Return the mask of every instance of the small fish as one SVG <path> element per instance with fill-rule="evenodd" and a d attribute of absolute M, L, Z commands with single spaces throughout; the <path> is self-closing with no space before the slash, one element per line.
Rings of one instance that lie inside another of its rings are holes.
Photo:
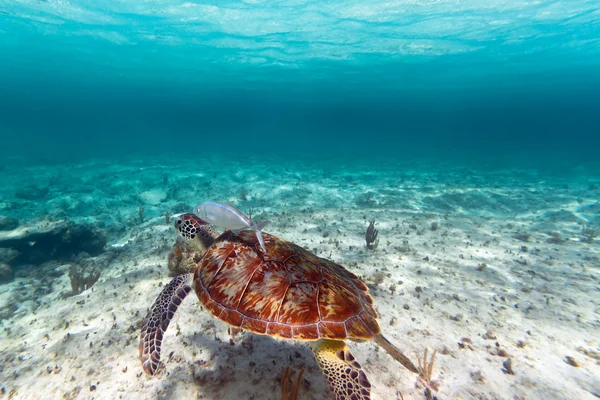
<path fill-rule="evenodd" d="M 261 230 L 268 224 L 268 221 L 262 221 L 254 222 L 242 212 L 233 206 L 226 204 L 213 201 L 208 201 L 198 205 L 194 209 L 194 213 L 204 220 L 211 224 L 235 231 L 237 231 L 248 228 L 254 230 L 263 252 L 267 253 Z"/>

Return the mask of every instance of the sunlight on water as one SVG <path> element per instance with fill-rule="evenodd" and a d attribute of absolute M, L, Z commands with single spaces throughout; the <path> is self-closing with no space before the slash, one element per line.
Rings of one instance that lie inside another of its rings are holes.
<path fill-rule="evenodd" d="M 12 59 L 8 66 L 26 63 L 32 49 L 47 54 L 68 54 L 69 62 L 110 69 L 119 68 L 124 75 L 143 72 L 156 77 L 160 69 L 181 74 L 185 79 L 206 80 L 213 75 L 241 79 L 240 70 L 252 70 L 248 85 L 254 79 L 277 79 L 273 71 L 285 74 L 279 79 L 298 79 L 290 72 L 325 66 L 316 77 L 326 78 L 361 70 L 364 74 L 370 66 L 395 64 L 394 68 L 411 72 L 410 64 L 435 62 L 436 70 L 455 77 L 467 74 L 547 72 L 567 66 L 585 67 L 598 64 L 600 14 L 597 2 L 592 0 L 550 1 L 477 0 L 467 1 L 249 1 L 201 2 L 179 1 L 35 1 L 8 1 L 0 4 L 0 30 L 5 33 L 0 40 L 0 48 L 20 56 Z M 277 66 L 262 72 L 255 67 Z M 199 77 L 198 73 L 208 73 L 209 77 Z"/>

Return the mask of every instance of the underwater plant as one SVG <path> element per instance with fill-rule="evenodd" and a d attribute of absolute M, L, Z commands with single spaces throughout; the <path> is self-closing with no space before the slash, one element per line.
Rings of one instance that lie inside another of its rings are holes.
<path fill-rule="evenodd" d="M 367 249 L 373 250 L 377 248 L 378 242 L 378 231 L 374 226 L 375 221 L 374 220 L 369 222 L 369 225 L 365 234 L 365 237 Z"/>
<path fill-rule="evenodd" d="M 281 400 L 298 400 L 298 397 L 304 371 L 305 370 L 301 368 L 299 372 L 293 380 L 292 379 L 295 372 L 291 370 L 289 366 L 284 370 L 281 380 Z"/>
<path fill-rule="evenodd" d="M 144 217 L 145 207 L 144 205 L 140 205 L 138 208 L 138 216 L 139 222 L 140 224 L 144 222 Z"/>
<path fill-rule="evenodd" d="M 70 269 L 69 275 L 71 283 L 72 292 L 71 293 L 72 296 L 79 294 L 85 290 L 91 288 L 98 280 L 101 274 L 100 270 L 94 267 L 88 271 L 88 264 L 78 268 L 76 264 L 71 264 Z"/>
<path fill-rule="evenodd" d="M 243 201 L 247 201 L 248 199 L 249 194 L 246 188 L 244 187 L 242 187 L 240 192 L 239 194 L 239 198 Z"/>
<path fill-rule="evenodd" d="M 182 246 L 178 243 L 176 243 L 173 248 L 171 252 L 169 252 L 168 257 L 168 269 L 171 275 L 174 276 L 181 274 L 180 266 L 183 256 L 183 250 Z"/>
<path fill-rule="evenodd" d="M 592 243 L 594 240 L 598 235 L 598 229 L 589 225 L 583 225 L 582 228 L 580 241 L 587 243 Z"/>
<path fill-rule="evenodd" d="M 552 244 L 563 244 L 565 241 L 558 232 L 549 232 L 550 238 L 547 239 L 546 242 Z"/>
<path fill-rule="evenodd" d="M 418 361 L 419 381 L 425 388 L 425 394 L 426 398 L 432 398 L 431 390 L 439 391 L 440 385 L 438 381 L 432 379 L 433 371 L 435 363 L 435 359 L 437 354 L 437 350 L 434 350 L 429 360 L 428 359 L 428 350 L 429 349 L 425 348 L 424 355 L 422 359 L 418 355 Z"/>
<path fill-rule="evenodd" d="M 189 249 L 181 243 L 177 241 L 168 255 L 168 264 L 169 276 L 175 276 L 193 272 L 198 261 L 197 255 L 193 251 L 189 251 Z"/>

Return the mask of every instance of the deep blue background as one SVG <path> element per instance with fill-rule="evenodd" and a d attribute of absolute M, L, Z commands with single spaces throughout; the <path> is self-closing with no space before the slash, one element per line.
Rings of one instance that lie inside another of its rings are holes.
<path fill-rule="evenodd" d="M 489 52 L 388 60 L 379 56 L 348 61 L 306 61 L 295 67 L 239 65 L 223 62 L 218 50 L 210 50 L 215 63 L 192 57 L 201 49 L 173 48 L 150 44 L 130 46 L 68 35 L 69 25 L 62 26 L 61 35 L 47 35 L 6 14 L 0 16 L 0 28 L 8 28 L 0 42 L 0 156 L 25 156 L 35 161 L 72 160 L 94 156 L 170 153 L 193 156 L 224 151 L 238 158 L 262 153 L 301 157 L 311 155 L 318 157 L 392 155 L 405 158 L 417 154 L 453 157 L 469 156 L 487 160 L 537 162 L 550 164 L 568 160 L 570 164 L 595 163 L 600 147 L 600 83 L 596 59 L 589 59 L 593 46 L 556 55 L 550 50 L 527 55 L 527 42 L 511 49 L 514 57 L 491 57 L 497 49 L 492 41 Z M 591 37 L 599 30 L 588 24 L 582 32 Z M 551 44 L 537 41 L 536 46 Z"/>
<path fill-rule="evenodd" d="M 226 89 L 204 93 L 202 87 L 134 86 L 122 81 L 76 82 L 65 77 L 51 76 L 41 83 L 26 76 L 4 83 L 0 103 L 0 125 L 3 154 L 47 155 L 51 152 L 84 155 L 128 154 L 134 152 L 191 151 L 231 152 L 241 157 L 248 153 L 277 152 L 353 153 L 367 151 L 389 154 L 404 154 L 407 149 L 486 152 L 556 151 L 584 157 L 595 157 L 600 149 L 600 109 L 598 98 L 600 91 L 596 76 L 590 75 L 588 85 L 584 76 L 572 85 L 552 85 L 547 82 L 515 84 L 506 88 L 483 87 L 469 90 L 451 89 L 438 92 L 433 88 L 404 92 L 400 90 L 361 94 L 359 90 L 344 90 L 343 85 L 296 90 L 292 87 L 257 90 Z"/>

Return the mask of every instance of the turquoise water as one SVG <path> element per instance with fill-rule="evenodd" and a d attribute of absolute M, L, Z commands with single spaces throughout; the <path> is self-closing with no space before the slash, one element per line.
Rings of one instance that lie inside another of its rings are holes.
<path fill-rule="evenodd" d="M 596 156 L 600 80 L 598 76 L 600 19 L 597 2 L 576 0 L 527 2 L 498 1 L 430 2 L 292 2 L 88 1 L 4 1 L 0 6 L 0 82 L 2 89 L 0 116 L 4 153 L 52 157 L 104 155 L 175 151 L 178 143 L 199 143 L 212 152 L 255 153 L 265 152 L 358 153 L 366 150 L 394 155 L 406 149 L 445 153 L 464 151 L 502 157 L 514 152 L 558 151 L 575 158 Z M 226 144 L 217 139 L 223 135 L 232 139 Z"/>
<path fill-rule="evenodd" d="M 0 398 L 31 399 L 283 399 L 281 380 L 286 367 L 304 371 L 299 400 L 334 399 L 307 343 L 234 330 L 200 306 L 193 292 L 185 299 L 164 336 L 162 357 L 166 374 L 144 376 L 138 348 L 144 315 L 175 274 L 188 274 L 202 257 L 179 239 L 172 223 L 206 199 L 230 203 L 256 220 L 270 220 L 264 231 L 347 268 L 368 286 L 383 334 L 416 364 L 425 347 L 438 352 L 431 378 L 416 376 L 372 341 L 347 344 L 371 383 L 371 399 L 594 399 L 600 397 L 600 296 L 598 291 L 600 256 L 600 8 L 597 1 L 428 0 L 424 1 L 217 1 L 0 0 L 0 378 Z M 366 238 L 371 221 L 378 234 L 376 243 Z"/>

